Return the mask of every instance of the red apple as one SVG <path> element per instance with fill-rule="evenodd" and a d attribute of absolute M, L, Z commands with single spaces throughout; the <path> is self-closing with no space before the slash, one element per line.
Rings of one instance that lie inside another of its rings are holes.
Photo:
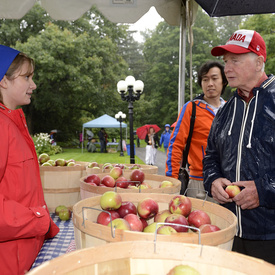
<path fill-rule="evenodd" d="M 138 202 L 137 211 L 140 217 L 147 219 L 149 219 L 155 216 L 158 212 L 159 208 L 157 202 L 150 198 L 146 198 Z"/>
<path fill-rule="evenodd" d="M 171 212 L 168 210 L 163 210 L 159 212 L 158 212 L 154 218 L 154 222 L 164 222 L 166 218 L 170 215 L 171 215 Z"/>
<path fill-rule="evenodd" d="M 188 221 L 190 226 L 193 226 L 198 228 L 204 224 L 211 224 L 211 220 L 208 214 L 202 210 L 195 210 L 191 212 L 188 217 Z"/>
<path fill-rule="evenodd" d="M 177 232 L 172 226 L 164 225 L 162 226 L 160 226 L 157 230 L 157 234 L 168 235 L 170 235 L 174 233 L 178 233 Z"/>
<path fill-rule="evenodd" d="M 96 174 L 93 174 L 89 175 L 83 180 L 87 183 L 95 183 L 97 186 L 100 185 L 101 181 L 100 177 Z"/>
<path fill-rule="evenodd" d="M 123 218 L 130 224 L 131 230 L 132 231 L 137 231 L 141 232 L 143 229 L 143 224 L 140 220 L 140 219 L 137 215 L 133 214 L 128 214 Z"/>
<path fill-rule="evenodd" d="M 199 227 L 201 233 L 208 233 L 215 232 L 221 230 L 218 226 L 209 224 L 204 224 Z"/>
<path fill-rule="evenodd" d="M 129 184 L 129 181 L 124 177 L 122 176 L 118 178 L 115 182 L 115 186 L 122 188 L 128 188 Z"/>
<path fill-rule="evenodd" d="M 115 186 L 115 182 L 114 178 L 109 175 L 107 175 L 103 177 L 101 181 L 101 184 L 105 185 L 107 187 L 111 187 L 111 188 Z"/>
<path fill-rule="evenodd" d="M 128 214 L 137 214 L 137 210 L 136 206 L 131 202 L 129 201 L 126 201 L 122 202 L 120 207 L 117 211 L 121 218 L 122 218 Z"/>
<path fill-rule="evenodd" d="M 109 210 L 108 212 L 110 213 L 102 212 L 100 213 L 97 218 L 97 223 L 100 224 L 108 226 L 106 225 L 108 225 L 110 221 L 121 217 L 119 215 L 115 210 Z"/>
<path fill-rule="evenodd" d="M 225 189 L 225 190 L 229 196 L 230 198 L 234 198 L 235 196 L 241 192 L 240 187 L 236 185 L 228 185 Z"/>
<path fill-rule="evenodd" d="M 174 228 L 177 232 L 187 232 L 188 230 L 188 228 L 187 227 L 183 227 L 189 225 L 187 220 L 183 215 L 179 214 L 171 214 L 165 219 L 165 223 L 171 223 L 171 225 L 170 226 Z M 172 223 L 174 224 L 178 224 L 179 226 L 175 225 L 172 225 Z M 181 226 L 179 225 L 185 225 L 183 226 Z"/>
<path fill-rule="evenodd" d="M 187 197 L 183 195 L 177 195 L 170 201 L 169 205 L 169 209 L 171 213 L 180 214 L 186 217 L 190 214 L 192 208 L 192 204 L 190 199 Z"/>
<path fill-rule="evenodd" d="M 121 176 L 122 176 L 123 172 L 123 170 L 119 167 L 113 167 L 111 170 L 109 175 L 115 179 L 115 180 Z"/>
<path fill-rule="evenodd" d="M 130 231 L 131 229 L 130 224 L 126 220 L 122 218 L 117 218 L 119 219 L 116 219 L 109 223 L 108 226 L 111 227 L 111 226 L 116 229 L 128 230 Z"/>
<path fill-rule="evenodd" d="M 103 210 L 115 210 L 119 208 L 121 206 L 122 200 L 121 196 L 117 193 L 113 191 L 107 191 L 101 196 L 100 201 L 100 205 Z"/>
<path fill-rule="evenodd" d="M 144 180 L 145 176 L 143 171 L 139 169 L 137 169 L 133 171 L 132 172 L 130 176 L 130 180 L 136 184 L 134 185 L 138 185 L 141 184 Z"/>

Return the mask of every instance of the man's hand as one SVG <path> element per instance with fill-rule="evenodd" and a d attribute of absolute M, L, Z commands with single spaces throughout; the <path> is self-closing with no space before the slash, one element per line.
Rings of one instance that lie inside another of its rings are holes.
<path fill-rule="evenodd" d="M 233 198 L 233 201 L 243 209 L 251 209 L 255 208 L 259 206 L 259 198 L 256 186 L 254 181 L 238 181 L 240 182 L 235 182 L 231 184 L 238 185 L 241 189 L 242 187 L 242 190 L 238 195 Z"/>
<path fill-rule="evenodd" d="M 230 181 L 225 178 L 219 178 L 214 181 L 213 182 L 211 188 L 211 193 L 214 199 L 220 203 L 223 204 L 227 203 L 232 202 L 232 199 L 230 199 L 228 194 L 224 191 L 225 187 L 232 184 Z"/>

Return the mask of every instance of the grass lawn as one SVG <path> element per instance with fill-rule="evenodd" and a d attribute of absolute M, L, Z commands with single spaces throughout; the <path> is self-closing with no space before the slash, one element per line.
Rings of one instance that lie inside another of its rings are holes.
<path fill-rule="evenodd" d="M 127 152 L 124 152 L 124 156 L 120 156 L 120 152 L 112 153 L 91 153 L 84 149 L 82 154 L 82 149 L 77 148 L 69 149 L 63 148 L 63 152 L 55 155 L 51 155 L 50 158 L 54 160 L 60 158 L 66 159 L 66 160 L 70 159 L 74 159 L 76 161 L 92 162 L 95 161 L 102 164 L 107 162 L 114 163 L 122 163 L 129 164 L 130 162 L 130 156 L 127 155 Z M 136 156 L 135 157 L 135 162 L 140 164 L 144 164 L 145 163 Z"/>

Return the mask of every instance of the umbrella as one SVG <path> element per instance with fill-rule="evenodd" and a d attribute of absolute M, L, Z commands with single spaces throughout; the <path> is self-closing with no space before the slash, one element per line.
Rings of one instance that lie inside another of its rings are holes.
<path fill-rule="evenodd" d="M 216 17 L 234 15 L 259 14 L 275 12 L 275 1 L 273 0 L 218 0 L 195 0 L 211 17 Z"/>
<path fill-rule="evenodd" d="M 146 136 L 150 128 L 153 127 L 156 133 L 160 130 L 160 126 L 159 128 L 156 124 L 147 124 L 142 126 L 138 128 L 137 127 L 136 133 L 140 140 L 141 139 L 145 139 Z"/>

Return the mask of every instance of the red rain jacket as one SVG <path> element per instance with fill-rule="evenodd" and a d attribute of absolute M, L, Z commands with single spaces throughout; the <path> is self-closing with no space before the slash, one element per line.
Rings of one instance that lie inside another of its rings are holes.
<path fill-rule="evenodd" d="M 14 110 L 10 110 L 0 103 L 0 123 L 1 127 L 0 134 L 0 230 L 0 273 L 4 275 L 9 274 L 21 274 L 30 269 L 40 250 L 45 239 L 54 237 L 60 230 L 54 223 L 50 217 L 44 198 L 42 186 L 40 177 L 38 161 L 33 141 L 28 131 L 23 111 L 20 109 Z"/>

